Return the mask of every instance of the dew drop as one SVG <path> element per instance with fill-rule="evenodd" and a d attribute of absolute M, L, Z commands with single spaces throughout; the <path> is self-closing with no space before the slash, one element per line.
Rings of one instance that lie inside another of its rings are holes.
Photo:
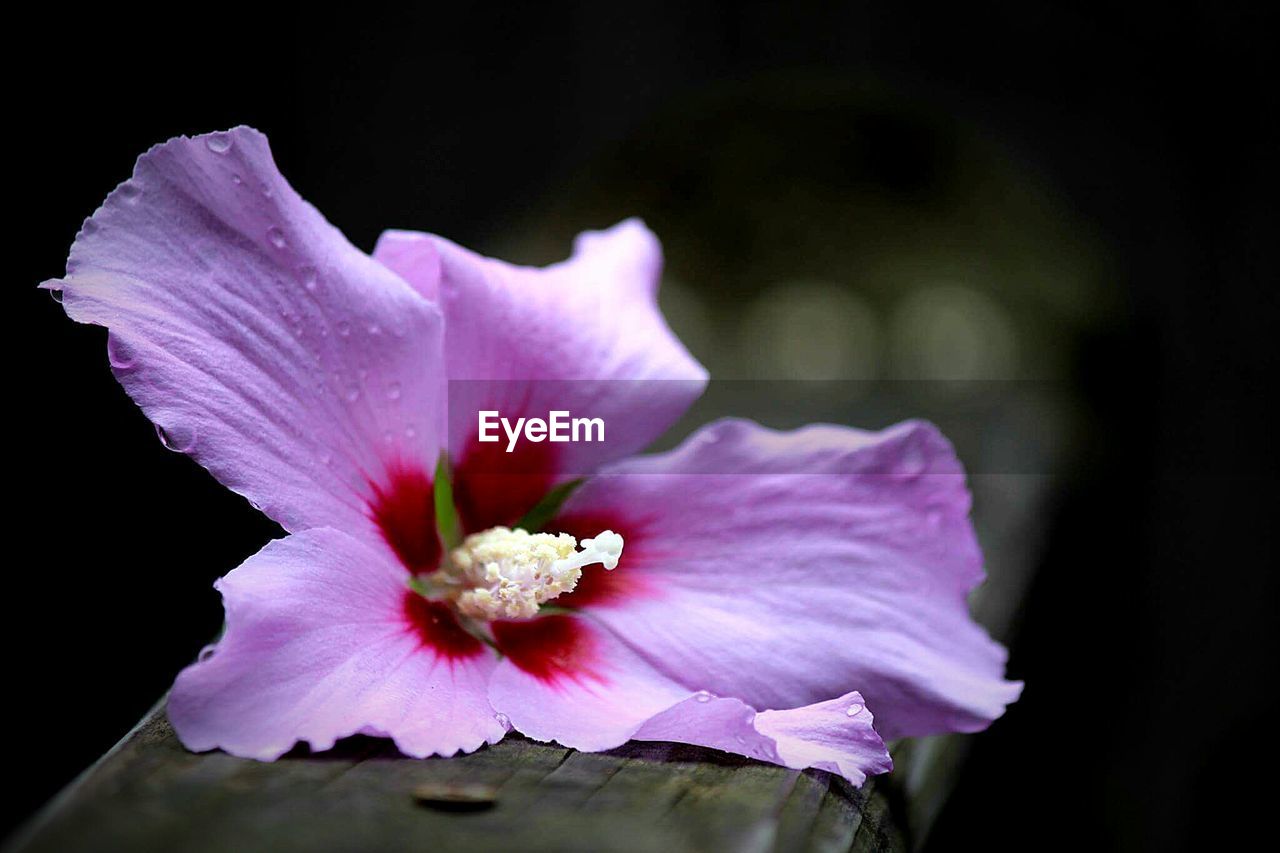
<path fill-rule="evenodd" d="M 318 284 L 318 273 L 315 267 L 307 265 L 298 269 L 298 278 L 307 291 L 314 292 Z"/>
<path fill-rule="evenodd" d="M 238 174 L 233 174 L 232 179 L 233 183 L 238 186 L 243 185 L 243 178 Z"/>
<path fill-rule="evenodd" d="M 197 660 L 201 662 L 206 661 L 212 657 L 213 657 L 217 649 L 216 644 L 210 644 L 203 647 L 197 655 Z"/>
<path fill-rule="evenodd" d="M 287 244 L 283 231 L 279 227 L 273 226 L 267 230 L 267 238 L 271 245 L 278 249 L 284 249 Z"/>
<path fill-rule="evenodd" d="M 80 233 L 83 235 L 91 235 L 95 233 L 99 230 L 99 224 L 92 219 L 86 219 L 82 225 Z"/>
<path fill-rule="evenodd" d="M 115 370 L 128 370 L 134 366 L 135 360 L 133 352 L 117 336 L 108 334 L 107 348 L 109 363 Z"/>
<path fill-rule="evenodd" d="M 926 468 L 926 460 L 919 448 L 912 447 L 906 450 L 898 465 L 898 472 L 906 478 L 914 478 L 920 475 Z"/>
<path fill-rule="evenodd" d="M 406 438 L 411 439 L 415 438 L 417 434 L 416 429 L 412 426 L 407 426 L 404 431 Z"/>
<path fill-rule="evenodd" d="M 703 690 L 697 692 L 694 696 L 695 700 L 700 703 L 708 703 L 713 697 L 708 691 Z"/>
<path fill-rule="evenodd" d="M 196 436 L 194 429 L 187 427 L 177 427 L 169 429 L 156 425 L 156 433 L 162 445 L 169 450 L 181 453 L 188 453 L 194 447 Z"/>
<path fill-rule="evenodd" d="M 211 134 L 206 139 L 206 146 L 211 152 L 222 155 L 227 153 L 231 149 L 232 145 L 231 139 L 225 134 Z"/>
<path fill-rule="evenodd" d="M 378 324 L 374 323 L 368 326 L 368 331 L 369 335 L 374 336 L 379 336 L 382 332 L 381 328 Z"/>
<path fill-rule="evenodd" d="M 337 330 L 340 336 L 347 337 L 351 334 L 351 325 L 347 320 L 342 320 L 337 323 Z"/>
<path fill-rule="evenodd" d="M 62 289 L 59 288 L 55 289 L 52 288 L 48 290 L 50 297 L 57 303 L 62 304 L 64 297 Z"/>
<path fill-rule="evenodd" d="M 402 389 L 400 383 L 393 381 L 387 385 L 386 393 L 388 399 L 393 401 L 401 399 L 402 394 Z"/>
<path fill-rule="evenodd" d="M 132 204 L 137 202 L 142 193 L 141 188 L 136 184 L 126 181 L 117 188 L 116 193 L 118 198 L 127 203 Z"/>
<path fill-rule="evenodd" d="M 864 709 L 864 705 L 857 703 L 852 703 L 847 709 L 845 714 L 849 717 L 853 717 L 859 715 Z"/>
<path fill-rule="evenodd" d="M 358 401 L 360 397 L 360 392 L 359 388 L 355 386 L 350 386 L 346 392 L 345 397 L 348 402 L 354 403 Z"/>
<path fill-rule="evenodd" d="M 494 718 L 499 725 L 509 729 L 511 725 L 508 715 L 501 713 L 497 713 Z"/>

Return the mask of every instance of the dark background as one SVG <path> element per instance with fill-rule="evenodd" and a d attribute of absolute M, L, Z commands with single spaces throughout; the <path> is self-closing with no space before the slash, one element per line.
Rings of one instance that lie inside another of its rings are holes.
<path fill-rule="evenodd" d="M 36 284 L 59 274 L 75 231 L 148 146 L 171 136 L 248 123 L 268 132 L 284 174 L 362 249 L 385 227 L 414 227 L 493 251 L 513 233 L 555 236 L 641 212 L 669 245 L 669 270 L 715 311 L 758 287 L 748 274 L 716 274 L 777 235 L 772 216 L 800 234 L 770 252 L 805 270 L 804 235 L 821 228 L 831 199 L 875 199 L 884 237 L 861 235 L 870 251 L 946 199 L 983 197 L 982 205 L 950 204 L 947 222 L 999 242 L 1010 232 L 987 211 L 1030 182 L 1056 225 L 1054 251 L 1022 256 L 1089 260 L 1077 282 L 1074 314 L 1038 310 L 1033 279 L 1009 315 L 1034 337 L 1082 426 L 1069 469 L 1054 480 L 1025 602 L 1009 632 L 1012 676 L 1029 682 L 1024 699 L 981 737 L 928 843 L 940 851 L 975 842 L 1003 850 L 1056 842 L 1093 849 L 1196 849 L 1239 841 L 1260 804 L 1275 711 L 1275 429 L 1263 416 L 1276 372 L 1276 105 L 1268 74 L 1275 31 L 1260 14 L 1216 4 L 1197 11 L 1080 8 L 1071 2 L 1004 2 L 982 10 L 873 4 L 722 4 L 686 2 L 474 9 L 451 5 L 392 15 L 357 6 L 274 21 L 258 15 L 182 22 L 139 14 L 49 13 L 14 30 L 6 85 L 9 209 L 8 336 L 12 440 L 4 630 L 6 744 L 5 829 L 23 819 L 128 730 L 221 623 L 212 583 L 278 531 L 186 458 L 166 452 L 108 373 L 103 331 L 74 325 Z M 713 371 L 725 348 L 675 324 Z M 813 220 L 787 215 L 793 202 Z"/>

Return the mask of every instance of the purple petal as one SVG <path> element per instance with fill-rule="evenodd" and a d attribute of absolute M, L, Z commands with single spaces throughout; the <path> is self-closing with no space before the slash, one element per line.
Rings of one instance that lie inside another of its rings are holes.
<path fill-rule="evenodd" d="M 585 516 L 626 536 L 627 549 L 606 588 L 582 584 L 585 597 L 565 596 L 557 604 L 583 606 L 662 671 L 681 683 L 740 698 L 757 708 L 786 708 L 820 701 L 858 687 L 877 716 L 879 732 L 887 738 L 983 728 L 1017 698 L 1022 685 L 1003 680 L 1006 653 L 969 617 L 966 596 L 982 579 L 981 555 L 968 517 L 970 501 L 962 470 L 948 442 L 930 425 L 913 421 L 876 434 L 826 425 L 781 434 L 741 420 L 709 425 L 672 453 L 622 462 L 606 469 L 572 495 L 550 529 L 574 529 Z"/>
<path fill-rule="evenodd" d="M 814 768 L 834 772 L 859 787 L 867 776 L 890 771 L 893 765 L 884 743 L 874 728 L 874 718 L 857 691 L 828 701 L 793 709 L 757 711 L 740 700 L 696 694 L 644 723 L 632 739 L 691 743 L 749 756 L 796 769 Z"/>
<path fill-rule="evenodd" d="M 439 254 L 435 247 L 434 237 L 417 232 L 396 230 L 389 230 L 381 233 L 374 250 L 372 257 L 394 272 L 411 285 L 425 298 L 434 303 L 439 297 L 441 267 Z"/>
<path fill-rule="evenodd" d="M 595 751 L 613 748 L 631 739 L 673 741 L 705 746 L 799 769 L 814 767 L 835 772 L 859 786 L 868 774 L 889 771 L 891 760 L 858 693 L 807 707 L 759 712 L 738 699 L 693 692 L 662 673 L 608 631 L 582 617 L 558 615 L 522 623 L 507 623 L 496 632 L 499 645 L 507 655 L 494 672 L 489 694 L 493 707 L 507 716 L 515 729 L 537 740 L 553 740 L 578 749 Z"/>
<path fill-rule="evenodd" d="M 354 248 L 285 182 L 275 167 L 265 136 L 249 128 L 167 141 L 139 158 L 132 178 L 117 188 L 81 230 L 72 248 L 66 277 L 44 285 L 62 291 L 65 310 L 74 320 L 110 327 L 109 354 L 116 378 L 159 429 L 168 447 L 187 453 L 290 530 L 329 524 L 350 531 L 368 530 L 373 485 L 385 482 L 388 468 L 423 467 L 430 472 L 442 442 L 444 395 L 441 319 L 437 310 L 394 274 Z"/>
<path fill-rule="evenodd" d="M 180 674 L 168 701 L 168 714 L 182 742 L 195 752 L 218 748 L 242 757 L 273 761 L 300 741 L 317 750 L 329 749 L 337 739 L 358 733 L 391 737 L 401 752 L 416 757 L 472 750 L 503 738 L 507 727 L 495 717 L 486 698 L 486 683 L 497 661 L 484 645 L 463 631 L 446 611 L 438 611 L 405 587 L 405 573 L 385 555 L 334 529 L 316 528 L 273 542 L 218 583 L 228 615 L 225 634 L 212 651 Z"/>
<path fill-rule="evenodd" d="M 437 236 L 388 231 L 380 241 L 374 255 L 431 299 L 438 298 L 445 316 L 450 403 L 449 443 L 460 481 L 458 496 L 464 518 L 473 529 L 517 520 L 554 482 L 586 474 L 605 461 L 622 458 L 648 445 L 682 414 L 703 389 L 707 374 L 671 333 L 655 303 L 662 262 L 659 242 L 639 220 L 628 220 L 606 231 L 580 234 L 570 260 L 541 269 L 516 266 L 475 254 Z M 553 410 L 570 411 L 574 417 L 602 418 L 607 426 L 603 442 L 523 444 L 525 455 L 515 459 L 497 444 L 477 444 L 477 412 L 494 409 L 513 422 L 519 417 L 545 417 Z"/>

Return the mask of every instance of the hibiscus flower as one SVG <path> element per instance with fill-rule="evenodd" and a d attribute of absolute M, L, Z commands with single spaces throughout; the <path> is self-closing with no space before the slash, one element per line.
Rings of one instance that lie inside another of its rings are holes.
<path fill-rule="evenodd" d="M 48 282 L 74 320 L 106 326 L 112 371 L 171 448 L 189 455 L 289 532 L 216 583 L 227 611 L 224 635 L 179 676 L 168 700 L 169 717 L 185 746 L 272 761 L 302 741 L 319 751 L 354 733 L 389 737 L 406 756 L 450 755 L 496 742 L 510 730 L 590 751 L 646 738 L 699 744 L 793 767 L 829 769 L 856 783 L 891 766 L 882 738 L 984 729 L 1018 695 L 1021 685 L 1003 680 L 1005 652 L 970 619 L 965 597 L 983 577 L 962 469 L 947 441 L 930 425 L 914 421 L 877 433 L 824 425 L 781 434 L 737 419 L 710 424 L 668 454 L 633 457 L 672 423 L 702 390 L 707 375 L 670 332 L 655 304 L 662 256 L 657 241 L 638 220 L 580 236 L 569 261 L 542 269 L 514 267 L 426 234 L 387 232 L 369 257 L 355 248 L 281 178 L 261 133 L 241 129 L 170 141 L 149 151 L 76 236 L 64 278 Z M 479 442 L 473 413 L 483 407 L 518 417 L 559 410 L 589 413 L 608 424 L 608 442 L 495 444 Z M 554 510 L 539 532 L 514 526 L 539 506 Z M 557 509 L 542 498 L 590 472 Z"/>

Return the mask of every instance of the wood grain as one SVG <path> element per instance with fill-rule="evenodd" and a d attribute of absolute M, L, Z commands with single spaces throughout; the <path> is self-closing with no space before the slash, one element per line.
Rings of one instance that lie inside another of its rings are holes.
<path fill-rule="evenodd" d="M 885 851 L 906 849 L 901 808 L 885 779 L 871 780 L 860 790 L 822 771 L 799 772 L 705 749 L 668 743 L 633 743 L 607 753 L 589 754 L 513 736 L 492 747 L 451 759 L 412 760 L 399 756 L 387 741 L 353 737 L 324 755 L 291 754 L 271 765 L 215 753 L 188 753 L 176 739 L 161 707 L 157 707 L 118 745 L 53 801 L 8 847 L 16 851 L 287 851 L 464 850 L 559 851 Z M 414 793 L 465 785 L 491 786 L 495 793 L 493 805 L 424 804 Z"/>

